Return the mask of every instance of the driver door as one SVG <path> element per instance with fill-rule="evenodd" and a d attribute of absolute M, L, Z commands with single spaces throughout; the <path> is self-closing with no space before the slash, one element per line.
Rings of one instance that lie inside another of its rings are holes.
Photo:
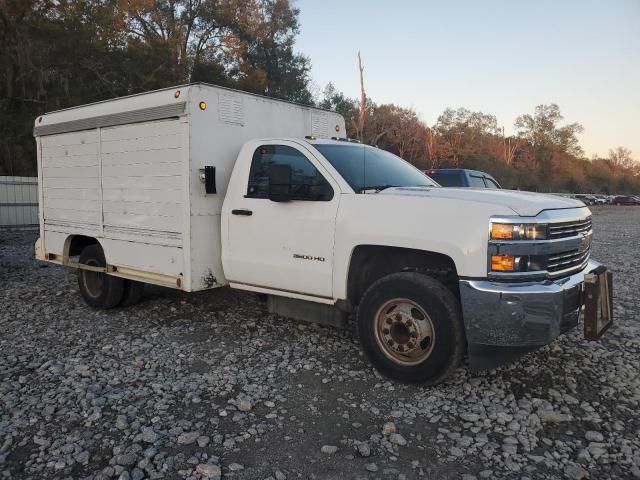
<path fill-rule="evenodd" d="M 254 151 L 244 196 L 235 196 L 232 201 L 228 221 L 227 279 L 232 283 L 328 298 L 332 297 L 332 288 L 334 229 L 339 202 L 338 187 L 311 153 L 302 146 L 294 142 L 281 141 L 259 145 Z M 270 200 L 268 196 L 270 167 L 275 164 L 288 165 L 292 171 L 292 193 L 308 191 L 310 185 L 326 185 L 325 194 L 316 199 L 306 198 L 300 193 L 300 199 L 278 202 Z"/>

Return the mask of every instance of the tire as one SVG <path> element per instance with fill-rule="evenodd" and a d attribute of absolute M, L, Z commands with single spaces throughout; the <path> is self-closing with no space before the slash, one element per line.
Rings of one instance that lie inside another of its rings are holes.
<path fill-rule="evenodd" d="M 80 292 L 83 298 L 87 304 L 94 308 L 109 309 L 118 306 L 123 299 L 124 283 L 123 279 L 112 276 L 105 273 L 96 272 L 80 269 L 78 275 L 78 280 Z M 80 254 L 79 263 L 88 265 L 106 267 L 106 262 L 103 250 L 99 244 L 93 244 L 84 248 Z"/>
<path fill-rule="evenodd" d="M 144 293 L 144 283 L 136 281 L 130 280 L 124 280 L 124 284 L 123 297 L 120 303 L 120 307 L 126 307 L 131 306 L 137 304 L 141 300 Z"/>
<path fill-rule="evenodd" d="M 400 381 L 433 385 L 442 381 L 452 374 L 461 362 L 466 348 L 460 306 L 454 295 L 443 284 L 432 278 L 419 273 L 403 272 L 386 276 L 373 283 L 362 297 L 357 315 L 358 331 L 363 350 L 375 368 L 384 375 Z"/>

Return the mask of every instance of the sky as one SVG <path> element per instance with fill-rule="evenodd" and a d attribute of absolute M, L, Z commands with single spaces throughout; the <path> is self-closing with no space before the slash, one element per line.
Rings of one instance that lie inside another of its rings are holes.
<path fill-rule="evenodd" d="M 640 161 L 640 0 L 534 0 L 450 0 L 367 0 L 293 0 L 300 11 L 300 31 L 295 48 L 311 59 L 314 86 L 319 89 L 330 82 L 349 97 L 359 98 L 357 52 L 361 50 L 365 71 L 365 91 L 377 104 L 392 103 L 412 108 L 431 126 L 446 107 L 459 107 L 494 114 L 507 133 L 512 133 L 515 117 L 534 111 L 536 105 L 558 103 L 566 123 L 580 122 L 585 128 L 579 138 L 586 155 L 607 156 L 610 148 L 621 146 L 631 149 L 633 158 Z"/>

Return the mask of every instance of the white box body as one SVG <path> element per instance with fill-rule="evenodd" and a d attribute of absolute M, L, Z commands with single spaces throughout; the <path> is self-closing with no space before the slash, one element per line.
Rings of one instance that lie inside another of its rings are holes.
<path fill-rule="evenodd" d="M 94 238 L 102 245 L 108 265 L 117 266 L 115 274 L 188 291 L 196 291 L 226 285 L 221 259 L 220 215 L 229 179 L 239 152 L 246 141 L 257 138 L 316 136 L 322 138 L 345 135 L 345 121 L 339 114 L 205 84 L 192 84 L 111 100 L 50 113 L 36 119 L 34 133 L 37 143 L 40 216 L 40 238 L 37 248 L 37 257 L 68 264 L 70 243 L 76 235 Z M 207 194 L 199 173 L 206 165 L 216 168 L 216 194 Z"/>

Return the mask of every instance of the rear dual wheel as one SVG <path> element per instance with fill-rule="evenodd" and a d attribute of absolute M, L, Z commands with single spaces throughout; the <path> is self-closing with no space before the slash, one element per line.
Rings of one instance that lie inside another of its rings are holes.
<path fill-rule="evenodd" d="M 143 283 L 115 277 L 102 272 L 80 269 L 78 276 L 78 282 L 81 295 L 87 304 L 95 308 L 108 309 L 118 306 L 128 306 L 136 303 L 142 298 L 144 287 Z M 80 255 L 79 263 L 95 267 L 106 268 L 106 262 L 103 250 L 99 244 L 93 244 L 84 248 Z"/>
<path fill-rule="evenodd" d="M 466 347 L 459 304 L 452 292 L 435 279 L 419 273 L 403 272 L 389 275 L 375 282 L 363 295 L 358 311 L 358 326 L 360 339 L 364 350 L 374 367 L 386 376 L 403 381 L 435 385 L 451 375 L 461 362 Z"/>

